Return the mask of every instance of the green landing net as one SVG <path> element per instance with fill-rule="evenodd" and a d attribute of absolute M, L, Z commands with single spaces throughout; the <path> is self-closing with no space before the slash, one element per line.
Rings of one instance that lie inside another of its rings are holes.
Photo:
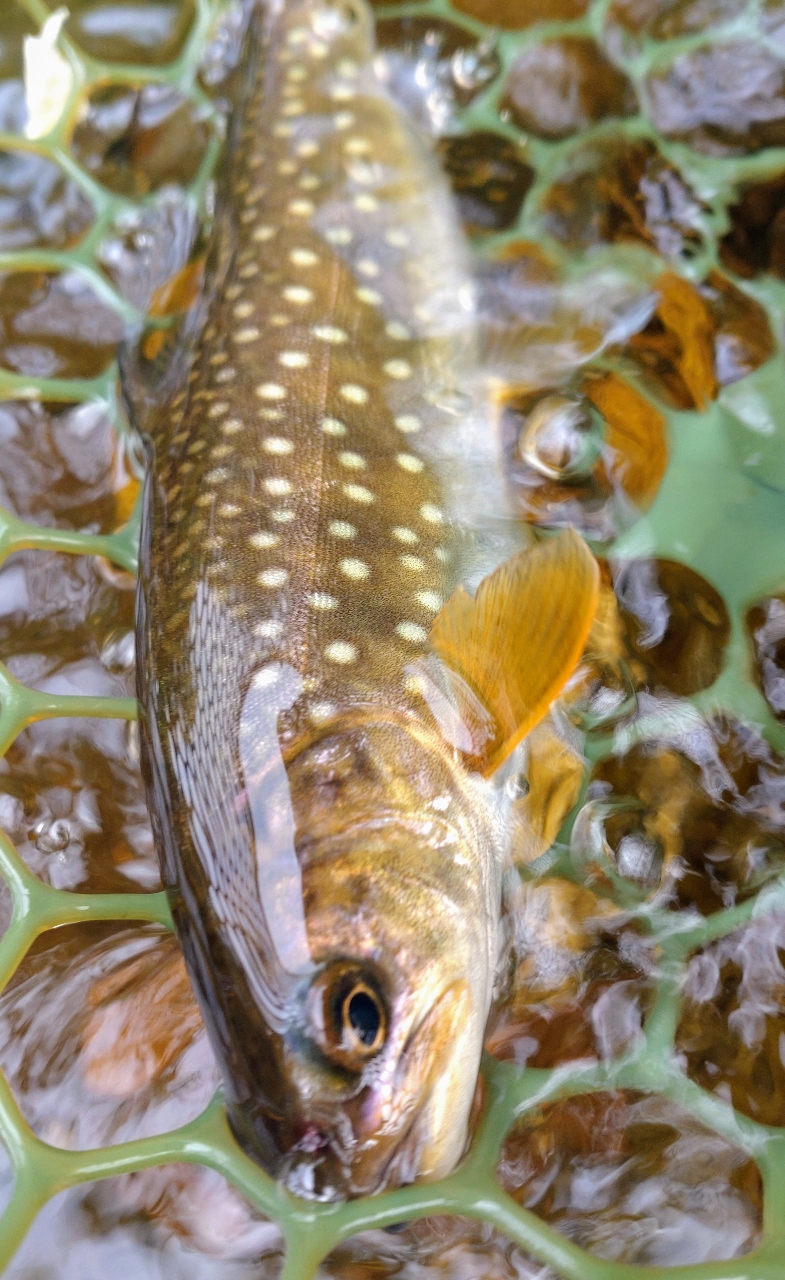
<path fill-rule="evenodd" d="M 231 1136 L 220 1095 L 198 1118 L 172 1133 L 94 1150 L 64 1151 L 39 1140 L 27 1125 L 7 1083 L 0 1074 L 0 1135 L 15 1169 L 14 1192 L 0 1223 L 0 1267 L 6 1267 L 44 1203 L 67 1187 L 171 1162 L 201 1163 L 223 1174 L 259 1211 L 279 1225 L 286 1244 L 284 1280 L 308 1280 L 337 1243 L 363 1230 L 444 1212 L 484 1219 L 536 1259 L 570 1280 L 636 1280 L 667 1275 L 679 1280 L 780 1280 L 785 1272 L 785 1131 L 757 1123 L 690 1081 L 676 1063 L 674 1044 L 686 960 L 691 952 L 765 912 L 785 908 L 785 883 L 774 882 L 754 898 L 695 925 L 667 912 L 649 912 L 641 916 L 659 947 L 658 980 L 643 1035 L 628 1054 L 612 1061 L 542 1071 L 486 1061 L 486 1105 L 470 1154 L 458 1171 L 438 1184 L 408 1188 L 339 1206 L 299 1202 L 243 1155 Z M 619 1088 L 662 1094 L 751 1156 L 761 1173 L 764 1191 L 763 1235 L 755 1252 L 735 1261 L 654 1269 L 611 1262 L 590 1255 L 504 1194 L 494 1173 L 503 1141 L 516 1119 L 549 1100 Z M 723 710 L 762 726 L 773 747 L 784 749 L 785 737 L 751 679 L 743 619 L 749 604 L 784 585 L 785 535 L 782 497 L 755 479 L 785 476 L 785 368 L 780 350 L 757 371 L 725 391 L 705 412 L 668 412 L 671 460 L 657 499 L 648 514 L 606 549 L 619 556 L 671 555 L 705 576 L 723 595 L 733 623 L 724 667 L 715 685 L 678 707 Z M 86 55 L 61 31 L 55 44 L 71 71 L 71 88 L 58 120 L 45 136 L 0 135 L 0 148 L 9 152 L 34 152 L 54 162 L 91 203 L 96 218 L 75 249 L 1 252 L 0 271 L 74 271 L 127 322 L 143 318 L 109 281 L 99 265 L 100 244 L 121 219 L 144 205 L 108 190 L 74 159 L 70 141 L 84 101 L 99 86 L 169 85 L 190 101 L 209 131 L 208 146 L 187 194 L 201 208 L 220 146 L 221 119 L 197 75 L 205 43 L 228 8 L 227 0 L 195 0 L 192 27 L 176 59 L 161 67 L 100 62 Z M 32 875 L 9 840 L 0 834 L 0 871 L 10 887 L 14 914 L 0 945 L 0 989 L 8 983 L 33 940 L 44 931 L 81 921 L 130 920 L 172 926 L 164 894 L 83 894 L 54 890 Z M 717 265 L 718 239 L 728 228 L 727 207 L 738 184 L 785 168 L 785 150 L 729 159 L 711 158 L 664 139 L 641 114 L 614 121 L 614 132 L 652 140 L 685 176 L 702 202 L 700 251 L 680 272 L 695 282 Z M 576 21 L 540 23 L 524 30 L 492 33 L 442 0 L 376 7 L 377 17 L 432 16 L 460 24 L 471 34 L 494 37 L 501 71 L 461 114 L 464 130 L 492 129 L 520 143 L 520 134 L 499 115 L 511 64 L 522 49 L 557 35 L 600 36 L 609 3 L 597 0 Z M 0 664 L 0 755 L 26 726 L 44 718 L 79 716 L 135 718 L 134 699 L 54 696 L 25 687 Z M 135 571 L 139 509 L 122 530 L 106 536 L 38 528 L 0 511 L 0 564 L 14 551 L 32 549 L 102 556 L 131 572 Z M 117 367 L 91 380 L 37 379 L 0 370 L 0 400 L 102 403 L 121 434 L 128 431 L 117 400 Z M 527 139 L 526 158 L 537 174 L 515 225 L 487 241 L 491 248 L 522 237 L 543 239 L 536 218 L 537 204 L 575 138 L 558 143 Z M 640 40 L 622 68 L 639 90 L 649 70 L 708 42 L 706 33 L 668 41 Z M 743 287 L 765 307 L 778 342 L 785 322 L 785 284 L 764 275 Z M 763 44 L 754 0 L 740 15 L 711 30 L 711 38 L 756 39 Z M 635 255 L 627 245 L 603 249 L 598 260 L 634 269 Z M 51 13 L 41 0 L 4 0 L 22 7 L 35 26 L 42 27 Z M 544 242 L 569 278 L 578 278 L 581 266 L 547 236 Z M 645 719 L 635 725 L 636 739 L 656 735 L 657 724 Z M 611 750 L 607 740 L 591 747 L 594 760 Z M 600 125 L 581 134 L 581 141 L 603 134 Z"/>

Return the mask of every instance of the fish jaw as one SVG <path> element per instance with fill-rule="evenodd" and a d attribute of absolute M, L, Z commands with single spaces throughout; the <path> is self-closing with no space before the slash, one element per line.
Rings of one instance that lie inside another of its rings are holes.
<path fill-rule="evenodd" d="M 288 1004 L 288 1025 L 281 1044 L 281 1078 L 286 1081 L 284 1105 L 275 1118 L 261 1113 L 252 1095 L 236 1106 L 232 1125 L 251 1156 L 260 1159 L 259 1136 L 272 1134 L 276 1151 L 274 1171 L 289 1189 L 299 1195 L 326 1200 L 344 1199 L 447 1174 L 465 1149 L 497 959 L 498 880 L 489 825 L 474 811 L 446 822 L 421 811 L 386 812 L 384 793 L 371 814 L 353 811 L 346 794 L 334 802 L 333 830 L 325 831 L 323 811 L 299 831 L 303 892 L 313 973 L 301 979 Z M 376 993 L 384 1030 L 377 1051 L 352 1056 L 326 1024 L 353 990 Z M 353 770 L 347 787 L 356 799 L 357 771 Z M 323 756 L 334 765 L 334 751 Z M 433 781 L 443 789 L 443 776 Z"/>

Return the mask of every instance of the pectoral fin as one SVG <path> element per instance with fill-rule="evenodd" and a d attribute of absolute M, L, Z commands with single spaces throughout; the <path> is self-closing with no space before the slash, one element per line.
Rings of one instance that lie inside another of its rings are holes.
<path fill-rule="evenodd" d="M 569 678 L 581 656 L 596 611 L 599 586 L 599 569 L 585 542 L 571 530 L 517 554 L 482 581 L 473 599 L 460 585 L 436 617 L 430 635 L 431 647 L 444 663 L 466 683 L 492 716 L 495 732 L 472 764 L 489 777 L 545 714 Z"/>

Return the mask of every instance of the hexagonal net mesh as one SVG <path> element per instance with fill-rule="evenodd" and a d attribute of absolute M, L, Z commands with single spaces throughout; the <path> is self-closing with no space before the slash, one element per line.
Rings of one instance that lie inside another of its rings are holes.
<path fill-rule="evenodd" d="M 707 686 L 674 703 L 670 717 L 717 711 L 762 726 L 772 748 L 785 746 L 785 732 L 751 677 L 745 610 L 782 587 L 785 541 L 779 494 L 785 456 L 777 413 L 785 385 L 778 350 L 785 300 L 774 240 L 765 238 L 783 195 L 772 173 L 785 164 L 785 130 L 777 113 L 760 105 L 784 97 L 777 7 L 773 4 L 609 4 L 608 0 L 427 0 L 377 6 L 379 40 L 391 46 L 436 30 L 450 55 L 455 93 L 441 148 L 469 230 L 499 257 L 530 253 L 535 240 L 566 280 L 584 278 L 586 249 L 606 269 L 618 263 L 649 278 L 660 254 L 661 307 L 626 358 L 651 376 L 655 401 L 668 420 L 670 460 L 646 520 L 604 533 L 605 553 L 618 557 L 673 556 L 715 584 L 731 620 L 724 660 Z M 657 965 L 642 1033 L 614 1057 L 576 1060 L 549 1070 L 487 1059 L 483 1112 L 467 1159 L 448 1179 L 338 1206 L 299 1202 L 272 1181 L 236 1147 L 218 1096 L 198 1118 L 173 1132 L 89 1151 L 64 1150 L 36 1136 L 0 1075 L 0 1132 L 14 1168 L 14 1189 L 0 1226 L 0 1265 L 7 1266 L 41 1207 L 64 1188 L 173 1162 L 203 1164 L 219 1172 L 284 1233 L 284 1280 L 306 1280 L 339 1242 L 361 1231 L 440 1213 L 482 1219 L 559 1275 L 582 1280 L 664 1274 L 722 1280 L 781 1276 L 785 1262 L 785 1129 L 754 1120 L 688 1076 L 674 1048 L 689 955 L 785 905 L 785 882 L 770 877 L 758 892 L 704 915 L 641 907 L 637 921 L 656 949 Z M 647 1269 L 593 1255 L 504 1191 L 495 1173 L 503 1143 L 516 1121 L 560 1099 L 628 1089 L 666 1098 L 753 1159 L 763 1182 L 763 1223 L 756 1250 L 739 1260 Z M 141 320 L 145 294 L 121 287 L 106 262 L 106 239 L 151 205 L 154 196 L 74 140 L 96 95 L 160 86 L 176 90 L 204 141 L 187 177 L 188 208 L 203 212 L 219 147 L 222 115 L 204 84 L 205 51 L 233 8 L 223 0 L 194 0 L 189 26 L 165 59 L 102 61 L 67 25 L 50 39 L 67 71 L 67 90 L 52 118 L 41 93 L 42 127 L 3 133 L 0 146 L 9 157 L 33 154 L 52 162 L 73 185 L 89 228 L 53 247 L 27 242 L 0 253 L 0 272 L 74 277 L 124 323 Z M 10 890 L 14 911 L 0 943 L 0 987 L 6 987 L 34 940 L 46 930 L 83 921 L 143 921 L 171 927 L 163 893 L 86 894 L 54 888 L 33 874 L 7 836 L 0 834 L 0 870 Z M 57 717 L 135 718 L 134 699 L 54 694 L 28 687 L 0 664 L 0 755 L 31 723 Z M 117 368 L 110 362 L 92 377 L 67 376 L 68 370 L 14 368 L 0 367 L 0 398 L 5 402 L 100 403 L 134 453 L 117 396 Z M 39 526 L 0 511 L 0 561 L 26 549 L 103 557 L 128 573 L 136 569 L 137 507 L 115 533 L 85 533 Z M 43 0 L 20 0 L 12 21 L 9 2 L 0 21 L 11 33 L 36 31 L 51 15 Z M 727 86 L 737 72 L 740 85 L 756 78 L 758 99 L 705 106 L 711 81 Z M 662 707 L 634 721 L 626 747 L 657 734 Z M 599 735 L 586 748 L 595 767 L 620 749 L 619 740 Z M 532 879 L 561 865 L 552 850 L 528 868 Z M 554 96 L 548 66 L 579 88 Z M 162 185 L 172 164 L 160 148 L 151 161 Z M 629 908 L 623 885 L 610 879 L 605 896 Z M 711 335 L 715 361 L 707 372 L 697 355 Z M 570 816 L 554 849 L 569 840 Z"/>

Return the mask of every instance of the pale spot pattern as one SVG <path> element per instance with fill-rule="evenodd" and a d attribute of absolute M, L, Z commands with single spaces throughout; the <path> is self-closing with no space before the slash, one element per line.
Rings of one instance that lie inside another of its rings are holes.
<path fill-rule="evenodd" d="M 356 646 L 350 642 L 345 640 L 335 640 L 328 644 L 324 650 L 324 656 L 329 661 L 341 665 L 347 665 L 356 661 L 358 654 Z"/>

